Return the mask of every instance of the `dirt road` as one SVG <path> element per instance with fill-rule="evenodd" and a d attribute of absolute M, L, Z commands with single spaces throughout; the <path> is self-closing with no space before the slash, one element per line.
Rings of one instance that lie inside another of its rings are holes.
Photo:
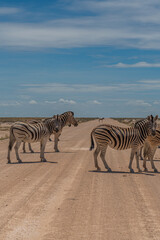
<path fill-rule="evenodd" d="M 29 153 L 23 154 L 20 149 L 23 164 L 17 164 L 14 149 L 11 155 L 12 164 L 6 164 L 6 161 L 8 140 L 0 141 L 0 240 L 108 240 L 160 240 L 160 174 L 151 172 L 145 173 L 129 173 L 128 165 L 129 161 L 130 150 L 122 151 L 113 150 L 109 148 L 107 152 L 108 165 L 113 169 L 113 173 L 107 173 L 101 161 L 99 161 L 102 171 L 96 173 L 93 160 L 93 152 L 88 151 L 90 144 L 90 131 L 100 123 L 96 120 L 81 124 L 77 127 L 65 128 L 59 142 L 60 153 L 54 153 L 53 148 L 53 142 L 48 142 L 45 155 L 48 161 L 47 163 L 39 162 L 39 143 L 32 144 L 33 148 L 37 153 L 31 154 Z M 156 167 L 160 170 L 160 150 L 158 149 L 155 156 L 156 162 Z M 117 125 L 122 125 L 115 121 L 107 118 L 104 122 Z M 151 170 L 149 161 L 147 163 L 148 169 Z M 133 166 L 136 172 L 135 160 Z"/>

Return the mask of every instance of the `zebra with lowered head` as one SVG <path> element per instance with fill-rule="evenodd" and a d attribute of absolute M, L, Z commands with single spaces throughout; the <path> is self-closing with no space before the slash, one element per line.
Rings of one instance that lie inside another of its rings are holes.
<path fill-rule="evenodd" d="M 49 118 L 35 124 L 20 122 L 16 122 L 11 126 L 10 131 L 10 136 L 8 150 L 8 163 L 12 162 L 11 161 L 10 158 L 10 151 L 11 151 L 14 144 L 16 141 L 15 149 L 16 157 L 19 163 L 23 162 L 22 161 L 19 156 L 18 151 L 19 148 L 21 144 L 21 142 L 40 142 L 40 157 L 41 161 L 45 162 L 46 160 L 44 156 L 44 152 L 47 140 L 48 140 L 51 134 L 58 132 L 61 128 L 58 118 L 58 114 L 57 116 L 53 118 Z"/>
<path fill-rule="evenodd" d="M 94 143 L 93 136 L 97 145 L 94 155 L 95 167 L 99 170 L 101 169 L 98 165 L 97 157 L 99 153 L 105 167 L 110 173 L 111 169 L 108 165 L 105 159 L 105 154 L 108 146 L 109 146 L 114 149 L 121 150 L 132 148 L 131 149 L 130 161 L 129 166 L 130 172 L 135 172 L 132 168 L 132 164 L 134 156 L 136 154 L 137 168 L 140 173 L 141 170 L 139 166 L 139 149 L 144 143 L 147 137 L 151 135 L 155 135 L 156 127 L 156 120 L 158 119 L 158 115 L 156 117 L 150 116 L 149 116 L 145 119 L 137 122 L 134 127 L 125 128 L 104 124 L 105 125 L 100 125 L 93 129 L 91 133 L 91 145 L 90 149 L 91 151 L 94 147 Z"/>
<path fill-rule="evenodd" d="M 61 134 L 63 127 L 68 126 L 70 127 L 72 125 L 77 126 L 78 124 L 78 123 L 74 117 L 74 113 L 72 111 L 68 111 L 63 113 L 59 115 L 58 116 L 58 120 L 60 124 L 61 128 L 57 133 L 54 133 L 55 137 L 55 139 L 54 148 L 55 152 L 59 152 L 58 145 L 59 138 Z M 28 143 L 29 149 L 32 154 L 34 152 L 31 146 L 31 143 Z M 40 122 L 36 120 L 32 120 L 28 123 L 33 123 L 33 124 L 38 122 Z M 24 154 L 26 152 L 25 147 L 25 141 L 23 144 L 23 150 Z M 54 117 L 57 115 L 52 116 Z M 49 140 L 51 141 L 50 137 Z"/>

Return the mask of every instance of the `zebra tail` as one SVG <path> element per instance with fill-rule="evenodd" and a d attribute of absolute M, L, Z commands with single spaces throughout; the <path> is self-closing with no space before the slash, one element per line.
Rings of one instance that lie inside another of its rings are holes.
<path fill-rule="evenodd" d="M 14 134 L 13 133 L 13 129 L 11 125 L 10 132 L 10 136 L 9 143 L 9 147 L 8 145 L 9 150 L 12 150 L 13 145 L 16 139 L 15 138 Z"/>
<path fill-rule="evenodd" d="M 94 145 L 93 134 L 92 136 L 93 132 L 92 130 L 91 135 L 91 141 L 90 152 L 93 148 L 94 150 Z"/>

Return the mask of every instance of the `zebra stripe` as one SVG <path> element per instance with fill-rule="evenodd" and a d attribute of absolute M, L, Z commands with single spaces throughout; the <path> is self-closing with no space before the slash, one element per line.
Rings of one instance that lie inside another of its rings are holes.
<path fill-rule="evenodd" d="M 134 157 L 134 155 L 136 155 L 137 165 L 138 171 L 141 171 L 139 165 L 139 151 L 138 151 L 140 147 L 148 136 L 151 135 L 155 134 L 156 126 L 156 121 L 159 117 L 157 115 L 154 119 L 152 115 L 147 117 L 147 119 L 142 120 L 136 123 L 134 127 L 126 128 L 118 127 L 110 125 L 104 124 L 105 125 L 100 125 L 93 129 L 91 133 L 91 145 L 90 149 L 91 151 L 94 147 L 94 143 L 93 138 L 94 137 L 97 147 L 94 153 L 95 168 L 96 167 L 98 171 L 100 168 L 98 165 L 97 157 L 99 153 L 100 152 L 101 152 L 100 156 L 104 164 L 105 168 L 109 171 L 111 171 L 105 159 L 105 155 L 107 147 L 109 146 L 114 149 L 118 150 L 122 150 L 132 148 L 131 153 L 129 166 L 130 172 L 133 172 L 132 166 L 132 162 Z"/>
<path fill-rule="evenodd" d="M 77 126 L 78 124 L 78 123 L 74 117 L 74 113 L 71 111 L 66 112 L 62 113 L 64 114 L 58 115 L 58 119 L 61 127 L 61 130 L 57 133 L 53 134 L 55 135 L 55 141 L 54 146 L 55 152 L 59 152 L 58 145 L 59 137 L 61 134 L 63 127 L 68 126 L 66 125 L 70 126 L 72 125 Z M 29 149 L 32 154 L 34 152 L 31 146 L 31 143 L 28 143 Z M 32 123 L 32 124 L 40 122 L 41 121 L 34 120 L 32 120 L 27 123 Z M 25 141 L 23 144 L 23 150 L 24 154 L 26 152 L 25 147 Z M 57 115 L 52 116 L 54 117 Z"/>
<path fill-rule="evenodd" d="M 59 152 L 58 145 L 59 138 L 62 132 L 62 130 L 65 126 L 69 126 L 70 127 L 71 125 L 78 126 L 78 123 L 74 117 L 74 113 L 72 111 L 69 111 L 65 112 L 63 114 L 59 115 L 59 120 L 61 128 L 61 130 L 57 133 L 55 135 L 55 139 L 54 148 L 55 152 Z"/>
<path fill-rule="evenodd" d="M 145 148 L 143 150 L 144 159 L 143 157 L 143 163 L 144 171 L 148 171 L 147 166 L 146 168 L 146 163 L 147 157 L 149 161 L 150 159 L 152 169 L 154 169 L 154 172 L 158 172 L 158 171 L 155 166 L 153 160 L 153 158 L 157 148 L 160 144 L 160 131 L 158 130 L 156 130 L 156 132 L 155 136 L 148 136 L 145 142 L 143 147 L 141 148 Z"/>
<path fill-rule="evenodd" d="M 21 122 L 16 122 L 11 126 L 10 131 L 10 137 L 8 149 L 8 163 L 10 163 L 10 151 L 11 151 L 14 144 L 16 142 L 15 148 L 16 156 L 18 162 L 22 162 L 19 156 L 18 151 L 19 148 L 21 144 L 21 142 L 30 142 L 28 143 L 35 142 L 40 142 L 41 153 L 40 154 L 41 161 L 46 161 L 46 159 L 44 157 L 44 152 L 46 143 L 50 136 L 50 135 L 59 131 L 61 126 L 58 120 L 58 116 L 57 114 L 56 118 L 51 118 L 45 119 L 45 120 L 34 124 Z"/>

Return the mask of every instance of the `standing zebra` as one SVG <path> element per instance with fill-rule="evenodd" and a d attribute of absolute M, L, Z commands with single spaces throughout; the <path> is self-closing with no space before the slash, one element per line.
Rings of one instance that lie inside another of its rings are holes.
<path fill-rule="evenodd" d="M 35 119 L 27 121 L 27 123 L 34 124 L 40 123 L 42 120 L 42 122 L 46 120 L 45 119 L 41 120 L 33 120 Z M 28 147 L 31 153 L 35 153 L 34 152 L 31 146 L 31 143 L 28 142 Z M 23 142 L 23 153 L 26 153 L 25 142 Z M 52 141 L 50 137 L 49 140 L 50 141 Z M 56 116 L 56 115 L 55 114 L 55 116 Z"/>
<path fill-rule="evenodd" d="M 78 123 L 74 117 L 74 113 L 71 111 L 67 111 L 69 112 L 64 112 L 63 114 L 59 115 L 58 120 L 60 124 L 61 128 L 61 130 L 56 133 L 54 133 L 55 137 L 55 141 L 54 146 L 55 152 L 59 152 L 58 145 L 59 138 L 61 134 L 62 130 L 62 128 L 68 125 L 70 127 L 72 123 L 75 127 L 76 125 L 77 127 Z M 32 144 L 28 143 L 29 147 L 29 149 L 32 153 L 34 152 L 32 148 L 31 149 L 31 145 Z M 25 150 L 25 141 L 23 144 L 23 152 L 27 152 Z M 33 120 L 29 123 L 36 123 L 37 120 Z M 52 116 L 54 117 L 57 115 Z"/>
<path fill-rule="evenodd" d="M 10 157 L 10 151 L 11 151 L 14 144 L 16 141 L 15 149 L 16 157 L 19 163 L 23 162 L 22 161 L 19 156 L 18 151 L 19 148 L 21 144 L 21 142 L 40 142 L 40 149 L 41 149 L 40 153 L 40 157 L 41 161 L 45 162 L 46 160 L 44 157 L 44 152 L 47 140 L 49 139 L 50 135 L 54 133 L 59 131 L 61 128 L 58 118 L 58 114 L 56 117 L 46 119 L 42 122 L 35 124 L 20 122 L 16 122 L 11 126 L 10 131 L 10 137 L 8 149 L 8 163 L 10 163 L 11 162 Z"/>
<path fill-rule="evenodd" d="M 91 145 L 90 149 L 91 151 L 94 147 L 94 143 L 93 139 L 93 135 L 97 145 L 97 147 L 94 153 L 95 168 L 96 167 L 98 171 L 100 168 L 98 165 L 97 157 L 99 153 L 100 152 L 101 152 L 100 156 L 103 162 L 106 169 L 110 172 L 111 170 L 107 163 L 105 159 L 105 155 L 108 144 L 112 149 L 122 150 L 126 149 L 131 148 L 130 162 L 129 165 L 130 172 L 135 172 L 132 168 L 132 164 L 135 153 L 136 155 L 137 167 L 139 172 L 141 171 L 139 165 L 139 149 L 140 147 L 144 142 L 148 135 L 154 135 L 156 130 L 156 120 L 158 119 L 158 115 L 154 118 L 152 115 L 147 117 L 147 119 L 142 120 L 136 123 L 137 124 L 133 127 L 127 128 L 118 127 L 110 125 L 104 124 L 105 125 L 100 125 L 93 129 L 91 133 Z"/>
<path fill-rule="evenodd" d="M 63 114 L 59 115 L 59 120 L 61 128 L 61 130 L 56 133 L 55 134 L 55 139 L 54 148 L 55 152 L 59 152 L 58 145 L 59 138 L 61 134 L 63 127 L 68 126 L 70 127 L 71 125 L 78 126 L 78 123 L 74 117 L 74 113 L 71 111 L 67 111 L 69 112 L 64 112 Z"/>
<path fill-rule="evenodd" d="M 144 144 L 144 145 L 143 149 L 144 147 L 143 155 L 144 153 L 143 163 L 144 171 L 148 171 L 147 167 L 146 166 L 146 159 L 150 160 L 152 169 L 154 169 L 154 172 L 158 172 L 154 164 L 153 159 L 155 153 L 157 148 L 160 144 L 160 131 L 158 130 L 156 130 L 156 132 L 155 136 L 148 136 Z"/>

